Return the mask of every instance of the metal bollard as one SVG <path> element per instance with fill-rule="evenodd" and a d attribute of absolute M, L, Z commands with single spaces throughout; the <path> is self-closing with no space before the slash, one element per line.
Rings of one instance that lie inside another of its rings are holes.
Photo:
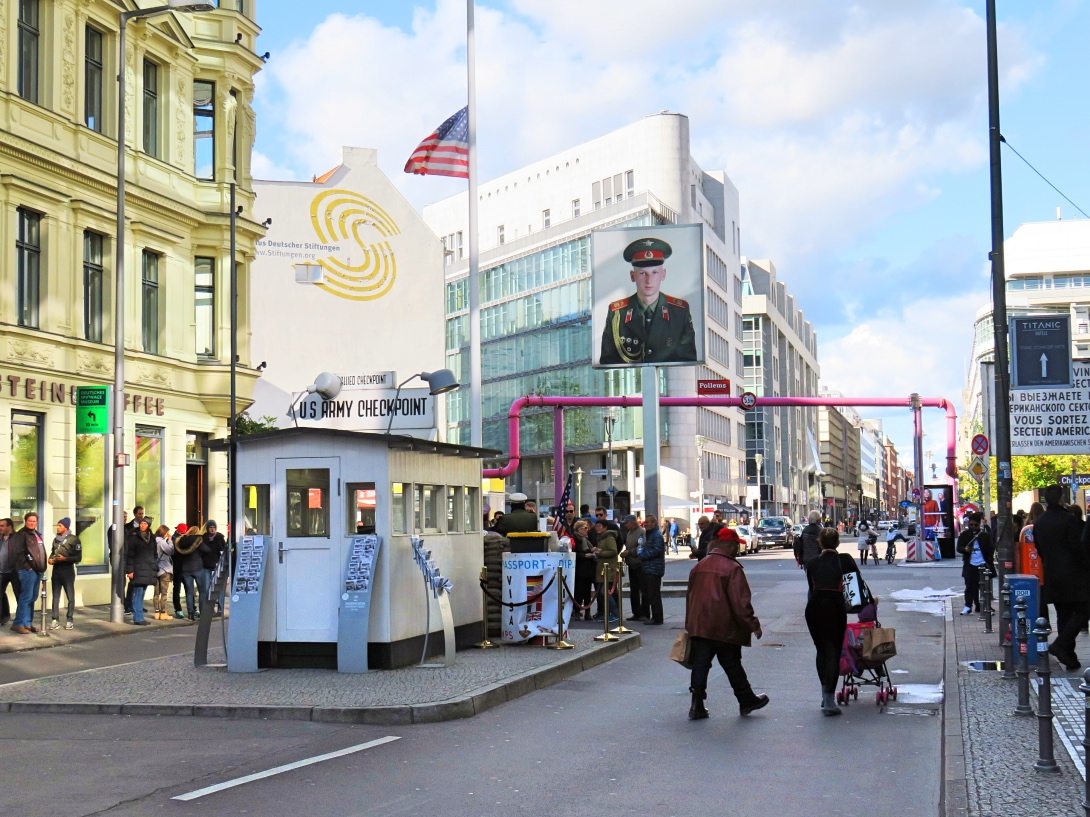
<path fill-rule="evenodd" d="M 617 582 L 618 588 L 618 625 L 609 631 L 616 635 L 623 635 L 635 632 L 625 626 L 624 613 L 624 599 L 622 589 L 622 579 L 624 572 L 623 563 L 618 569 L 618 578 Z M 631 582 L 631 574 L 629 577 Z"/>
<path fill-rule="evenodd" d="M 1029 702 L 1028 622 L 1026 614 L 1028 606 L 1024 597 L 1020 597 L 1015 604 L 1014 630 L 1012 636 L 1017 646 L 1017 704 L 1013 714 L 1017 716 L 1026 716 L 1034 714 Z"/>
<path fill-rule="evenodd" d="M 1084 695 L 1084 737 L 1082 743 L 1084 749 L 1085 757 L 1090 757 L 1090 668 L 1084 672 L 1083 681 L 1078 688 Z M 1085 817 L 1090 817 L 1090 774 L 1086 774 L 1085 778 L 1083 808 Z"/>
<path fill-rule="evenodd" d="M 1051 700 L 1050 657 L 1047 651 L 1048 640 L 1051 630 L 1047 619 L 1040 617 L 1036 620 L 1033 634 L 1036 640 L 1036 654 L 1037 662 L 1036 671 L 1040 681 L 1038 692 L 1038 711 L 1039 757 L 1034 766 L 1035 771 L 1046 773 L 1059 773 L 1059 768 L 1054 756 L 1053 733 L 1052 723 L 1053 717 Z"/>
<path fill-rule="evenodd" d="M 1004 577 L 1001 587 L 1000 596 L 1000 616 L 1001 620 L 1000 631 L 1000 647 L 1008 647 L 1011 643 L 1010 637 L 1011 631 L 1010 587 L 1008 578 Z M 1007 660 L 1004 663 L 1004 672 L 1002 678 L 1007 681 L 1015 678 L 1013 661 Z"/>
<path fill-rule="evenodd" d="M 564 621 L 563 617 L 564 611 L 566 586 L 563 568 L 558 566 L 555 579 L 558 583 L 557 602 L 556 638 L 552 644 L 547 646 L 548 649 L 561 650 L 574 649 L 575 645 L 565 640 L 564 635 Z M 606 617 L 608 620 L 608 613 Z"/>
<path fill-rule="evenodd" d="M 619 640 L 618 637 L 610 632 L 609 623 L 610 614 L 609 609 L 611 597 L 609 591 L 610 581 L 613 577 L 613 564 L 606 562 L 603 568 L 602 596 L 603 600 L 603 634 L 595 636 L 593 640 L 605 642 Z"/>
<path fill-rule="evenodd" d="M 992 579 L 993 573 L 985 565 L 983 576 L 984 582 L 982 594 L 982 603 L 983 613 L 982 617 L 985 622 L 985 632 L 990 634 L 993 630 L 993 612 L 992 605 L 993 601 L 992 592 Z"/>

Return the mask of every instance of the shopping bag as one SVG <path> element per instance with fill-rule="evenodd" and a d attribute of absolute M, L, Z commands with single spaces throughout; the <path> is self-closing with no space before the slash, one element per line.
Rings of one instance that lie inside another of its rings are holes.
<path fill-rule="evenodd" d="M 857 569 L 842 573 L 842 590 L 844 598 L 845 610 L 850 613 L 857 613 L 867 604 L 871 602 L 871 594 L 862 577 L 861 573 Z"/>
<path fill-rule="evenodd" d="M 883 663 L 896 655 L 895 634 L 895 628 L 875 627 L 865 631 L 863 645 L 863 659 L 869 662 Z"/>
<path fill-rule="evenodd" d="M 677 636 L 671 648 L 669 656 L 671 660 L 675 661 L 687 669 L 691 669 L 692 665 L 689 634 L 683 629 Z"/>

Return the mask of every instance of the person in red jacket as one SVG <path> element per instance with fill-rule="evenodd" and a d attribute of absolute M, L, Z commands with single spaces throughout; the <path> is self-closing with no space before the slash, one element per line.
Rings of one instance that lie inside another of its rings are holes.
<path fill-rule="evenodd" d="M 705 706 L 707 681 L 713 658 L 717 659 L 726 674 L 739 705 L 742 716 L 768 705 L 768 695 L 754 693 L 741 662 L 741 648 L 750 646 L 752 634 L 761 639 L 763 631 L 751 603 L 751 592 L 743 569 L 736 559 L 740 544 L 736 531 L 725 526 L 716 535 L 716 540 L 710 545 L 708 555 L 697 564 L 690 573 L 686 602 L 686 630 L 690 637 L 690 655 L 692 662 L 690 690 L 692 697 L 689 720 L 708 718 L 709 714 Z"/>

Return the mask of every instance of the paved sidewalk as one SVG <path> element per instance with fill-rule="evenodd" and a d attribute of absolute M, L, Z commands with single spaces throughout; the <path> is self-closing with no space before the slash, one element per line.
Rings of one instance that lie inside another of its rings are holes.
<path fill-rule="evenodd" d="M 1084 815 L 1085 760 L 1082 746 L 1085 730 L 1084 696 L 1076 688 L 1083 679 L 1081 671 L 1068 672 L 1055 661 L 1051 661 L 1054 717 L 1054 755 L 1060 769 L 1058 774 L 1042 774 L 1033 769 L 1039 753 L 1037 716 L 1013 716 L 1017 700 L 1016 680 L 1003 680 L 1003 671 L 970 669 L 968 661 L 1003 661 L 1005 650 L 999 646 L 999 617 L 993 617 L 993 633 L 984 633 L 985 623 L 976 615 L 958 616 L 962 600 L 956 596 L 947 603 L 947 633 L 945 745 L 945 816 L 989 817 L 993 815 L 1037 817 L 1044 815 Z M 1031 705 L 1037 713 L 1037 678 L 1031 667 Z M 1090 654 L 1090 638 L 1083 634 L 1078 643 L 1084 661 Z"/>
<path fill-rule="evenodd" d="M 211 665 L 194 669 L 192 655 L 173 656 L 0 685 L 0 712 L 90 713 L 144 715 L 184 715 L 241 718 L 267 718 L 381 724 L 427 723 L 469 717 L 565 679 L 640 647 L 638 632 L 612 642 L 596 642 L 601 627 L 573 626 L 567 639 L 576 649 L 554 650 L 532 645 L 510 645 L 488 650 L 461 650 L 453 667 L 413 667 L 356 674 L 334 673 L 327 670 L 280 669 L 254 673 L 228 673 L 221 641 L 214 629 L 209 658 Z M 152 628 L 109 623 L 107 609 L 87 608 L 77 619 L 77 629 L 50 631 L 48 636 L 0 634 L 0 652 L 39 648 L 127 633 L 146 633 Z M 193 626 L 185 621 L 151 621 L 153 627 Z"/>
<path fill-rule="evenodd" d="M 9 626 L 0 627 L 0 654 L 40 649 L 93 640 L 117 635 L 146 633 L 154 627 L 193 627 L 194 623 L 184 619 L 158 621 L 153 618 L 154 612 L 146 612 L 147 627 L 132 625 L 130 617 L 120 624 L 110 623 L 108 605 L 77 607 L 74 618 L 75 627 L 71 630 L 63 630 L 63 619 L 58 630 L 48 630 L 49 617 L 46 618 L 47 628 L 44 632 L 21 634 L 12 632 Z M 41 629 L 40 610 L 36 610 L 34 626 Z"/>

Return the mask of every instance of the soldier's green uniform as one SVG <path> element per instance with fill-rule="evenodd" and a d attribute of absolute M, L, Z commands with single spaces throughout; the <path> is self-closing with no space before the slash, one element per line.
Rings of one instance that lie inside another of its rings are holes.
<path fill-rule="evenodd" d="M 524 504 L 529 500 L 524 493 L 516 492 L 510 495 L 511 508 L 510 512 L 503 516 L 493 529 L 505 537 L 510 533 L 538 532 L 538 518 L 535 513 L 526 509 Z"/>
<path fill-rule="evenodd" d="M 643 305 L 638 292 L 610 304 L 601 343 L 600 363 L 606 365 L 696 361 L 695 331 L 688 303 L 660 292 L 654 302 L 648 306 Z M 623 258 L 632 264 L 634 278 L 648 267 L 662 267 L 672 251 L 669 244 L 657 238 L 645 238 L 631 243 L 624 251 Z"/>

